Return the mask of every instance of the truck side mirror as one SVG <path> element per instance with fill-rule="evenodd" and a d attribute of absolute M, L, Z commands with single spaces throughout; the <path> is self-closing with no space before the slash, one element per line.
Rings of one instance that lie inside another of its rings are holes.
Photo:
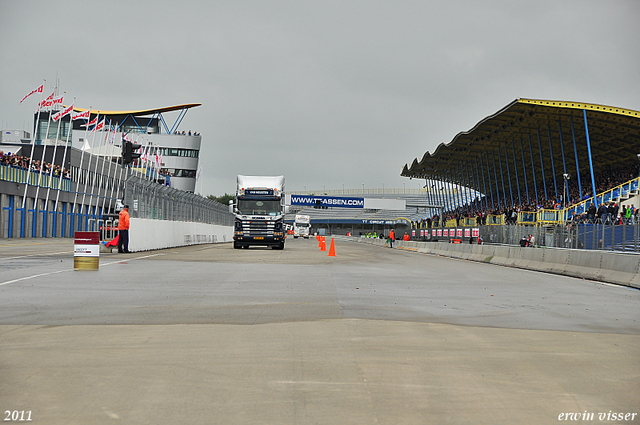
<path fill-rule="evenodd" d="M 284 214 L 288 214 L 290 211 L 290 206 L 284 206 Z"/>
<path fill-rule="evenodd" d="M 229 200 L 229 212 L 233 214 L 234 213 L 234 209 L 233 200 Z"/>

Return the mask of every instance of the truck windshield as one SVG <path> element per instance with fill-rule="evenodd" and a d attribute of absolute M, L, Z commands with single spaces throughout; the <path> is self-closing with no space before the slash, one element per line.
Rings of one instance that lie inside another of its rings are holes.
<path fill-rule="evenodd" d="M 274 216 L 281 214 L 280 200 L 264 200 L 242 199 L 238 199 L 238 209 L 241 214 L 250 215 L 265 215 Z"/>
<path fill-rule="evenodd" d="M 310 224 L 308 223 L 296 223 L 294 224 L 298 227 L 310 227 Z"/>

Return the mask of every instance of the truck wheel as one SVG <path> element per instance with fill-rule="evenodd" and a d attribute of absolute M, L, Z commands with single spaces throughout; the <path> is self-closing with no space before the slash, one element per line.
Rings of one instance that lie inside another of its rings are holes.
<path fill-rule="evenodd" d="M 233 248 L 236 249 L 240 249 L 241 247 L 242 246 L 238 243 L 234 241 Z"/>

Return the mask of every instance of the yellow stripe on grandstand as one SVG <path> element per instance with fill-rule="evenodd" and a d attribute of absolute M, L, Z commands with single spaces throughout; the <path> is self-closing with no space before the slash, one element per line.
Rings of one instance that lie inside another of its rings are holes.
<path fill-rule="evenodd" d="M 538 105 L 547 107 L 551 107 L 575 109 L 583 109 L 601 112 L 611 113 L 639 118 L 640 116 L 640 111 L 633 110 L 597 104 L 583 103 L 579 102 L 557 101 L 548 100 L 526 99 L 521 98 L 517 101 L 521 103 Z"/>
<path fill-rule="evenodd" d="M 139 116 L 176 111 L 180 111 L 184 109 L 189 109 L 195 107 L 201 106 L 201 103 L 193 103 L 189 104 L 185 104 L 151 109 L 141 110 L 123 111 L 91 110 L 91 114 L 99 114 L 103 116 L 118 115 L 128 115 Z M 83 112 L 87 110 L 86 108 L 74 108 L 74 112 Z"/>

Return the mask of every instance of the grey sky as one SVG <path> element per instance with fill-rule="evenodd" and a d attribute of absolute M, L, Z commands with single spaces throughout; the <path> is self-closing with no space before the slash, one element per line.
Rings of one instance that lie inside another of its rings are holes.
<path fill-rule="evenodd" d="M 640 110 L 640 1 L 372 1 L 140 1 L 58 1 L 0 0 L 0 122 L 3 129 L 31 129 L 34 101 L 17 105 L 21 98 L 45 79 L 49 88 L 58 76 L 61 90 L 77 98 L 75 106 L 111 110 L 143 109 L 186 103 L 203 103 L 188 113 L 180 129 L 202 132 L 203 193 L 220 195 L 234 190 L 236 174 L 284 174 L 288 190 L 360 188 L 417 188 L 419 183 L 399 176 L 403 166 L 480 122 L 518 97 L 580 101 Z"/>

